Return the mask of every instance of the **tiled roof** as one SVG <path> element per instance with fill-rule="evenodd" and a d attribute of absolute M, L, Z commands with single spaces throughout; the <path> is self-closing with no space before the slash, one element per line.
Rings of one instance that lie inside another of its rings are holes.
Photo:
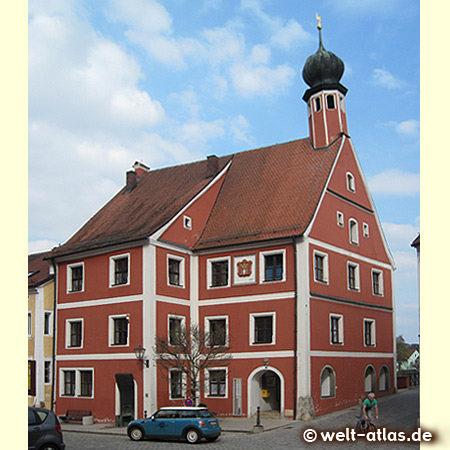
<path fill-rule="evenodd" d="M 308 138 L 219 158 L 219 171 L 232 159 L 231 164 L 208 221 L 194 249 L 199 249 L 293 236 L 302 234 L 312 219 L 342 141 L 338 139 L 327 150 L 314 150 Z M 137 187 L 127 194 L 122 190 L 87 222 L 79 231 L 64 244 L 52 252 L 56 256 L 144 238 L 155 232 L 165 224 L 212 180 L 206 177 L 207 160 L 151 171 L 140 175 Z"/>
<path fill-rule="evenodd" d="M 50 273 L 50 266 L 48 262 L 44 258 L 50 255 L 50 252 L 42 252 L 28 255 L 28 287 L 31 288 L 36 287 L 54 278 L 54 275 Z"/>

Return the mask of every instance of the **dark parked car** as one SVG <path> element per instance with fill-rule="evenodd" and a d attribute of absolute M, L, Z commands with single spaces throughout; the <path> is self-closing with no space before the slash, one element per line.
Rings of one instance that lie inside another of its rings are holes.
<path fill-rule="evenodd" d="M 145 438 L 156 439 L 175 439 L 179 440 L 184 439 L 189 443 L 194 444 L 204 438 L 208 441 L 214 441 L 221 435 L 221 428 L 216 417 L 206 408 L 202 407 L 164 407 L 155 412 L 150 418 L 135 420 L 129 423 L 127 428 L 128 436 L 133 440 L 138 441 Z"/>
<path fill-rule="evenodd" d="M 34 407 L 28 407 L 28 450 L 64 450 L 65 448 L 61 427 L 58 419 L 54 413 L 46 409 Z"/>

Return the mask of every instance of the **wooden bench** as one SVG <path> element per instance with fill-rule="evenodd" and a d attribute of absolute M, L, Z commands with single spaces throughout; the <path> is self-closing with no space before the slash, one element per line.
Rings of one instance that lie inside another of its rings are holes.
<path fill-rule="evenodd" d="M 59 417 L 62 421 L 67 422 L 74 421 L 78 422 L 82 422 L 84 417 L 93 415 L 91 410 L 67 410 L 65 415 L 60 415 Z"/>

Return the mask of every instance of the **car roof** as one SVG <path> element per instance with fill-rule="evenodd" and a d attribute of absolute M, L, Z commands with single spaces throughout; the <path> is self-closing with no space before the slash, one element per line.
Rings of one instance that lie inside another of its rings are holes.
<path fill-rule="evenodd" d="M 175 406 L 171 407 L 162 407 L 158 409 L 161 410 L 174 410 L 172 409 L 181 410 L 205 410 L 209 408 L 205 407 L 191 407 L 183 406 L 177 407 L 179 406 Z"/>

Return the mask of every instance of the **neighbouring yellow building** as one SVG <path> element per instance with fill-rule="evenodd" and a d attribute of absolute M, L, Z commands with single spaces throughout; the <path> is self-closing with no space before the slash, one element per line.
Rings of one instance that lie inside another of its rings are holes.
<path fill-rule="evenodd" d="M 28 255 L 28 404 L 39 406 L 51 409 L 52 403 L 53 376 L 54 320 L 55 284 L 53 271 L 51 266 L 44 258 L 47 252 Z"/>

